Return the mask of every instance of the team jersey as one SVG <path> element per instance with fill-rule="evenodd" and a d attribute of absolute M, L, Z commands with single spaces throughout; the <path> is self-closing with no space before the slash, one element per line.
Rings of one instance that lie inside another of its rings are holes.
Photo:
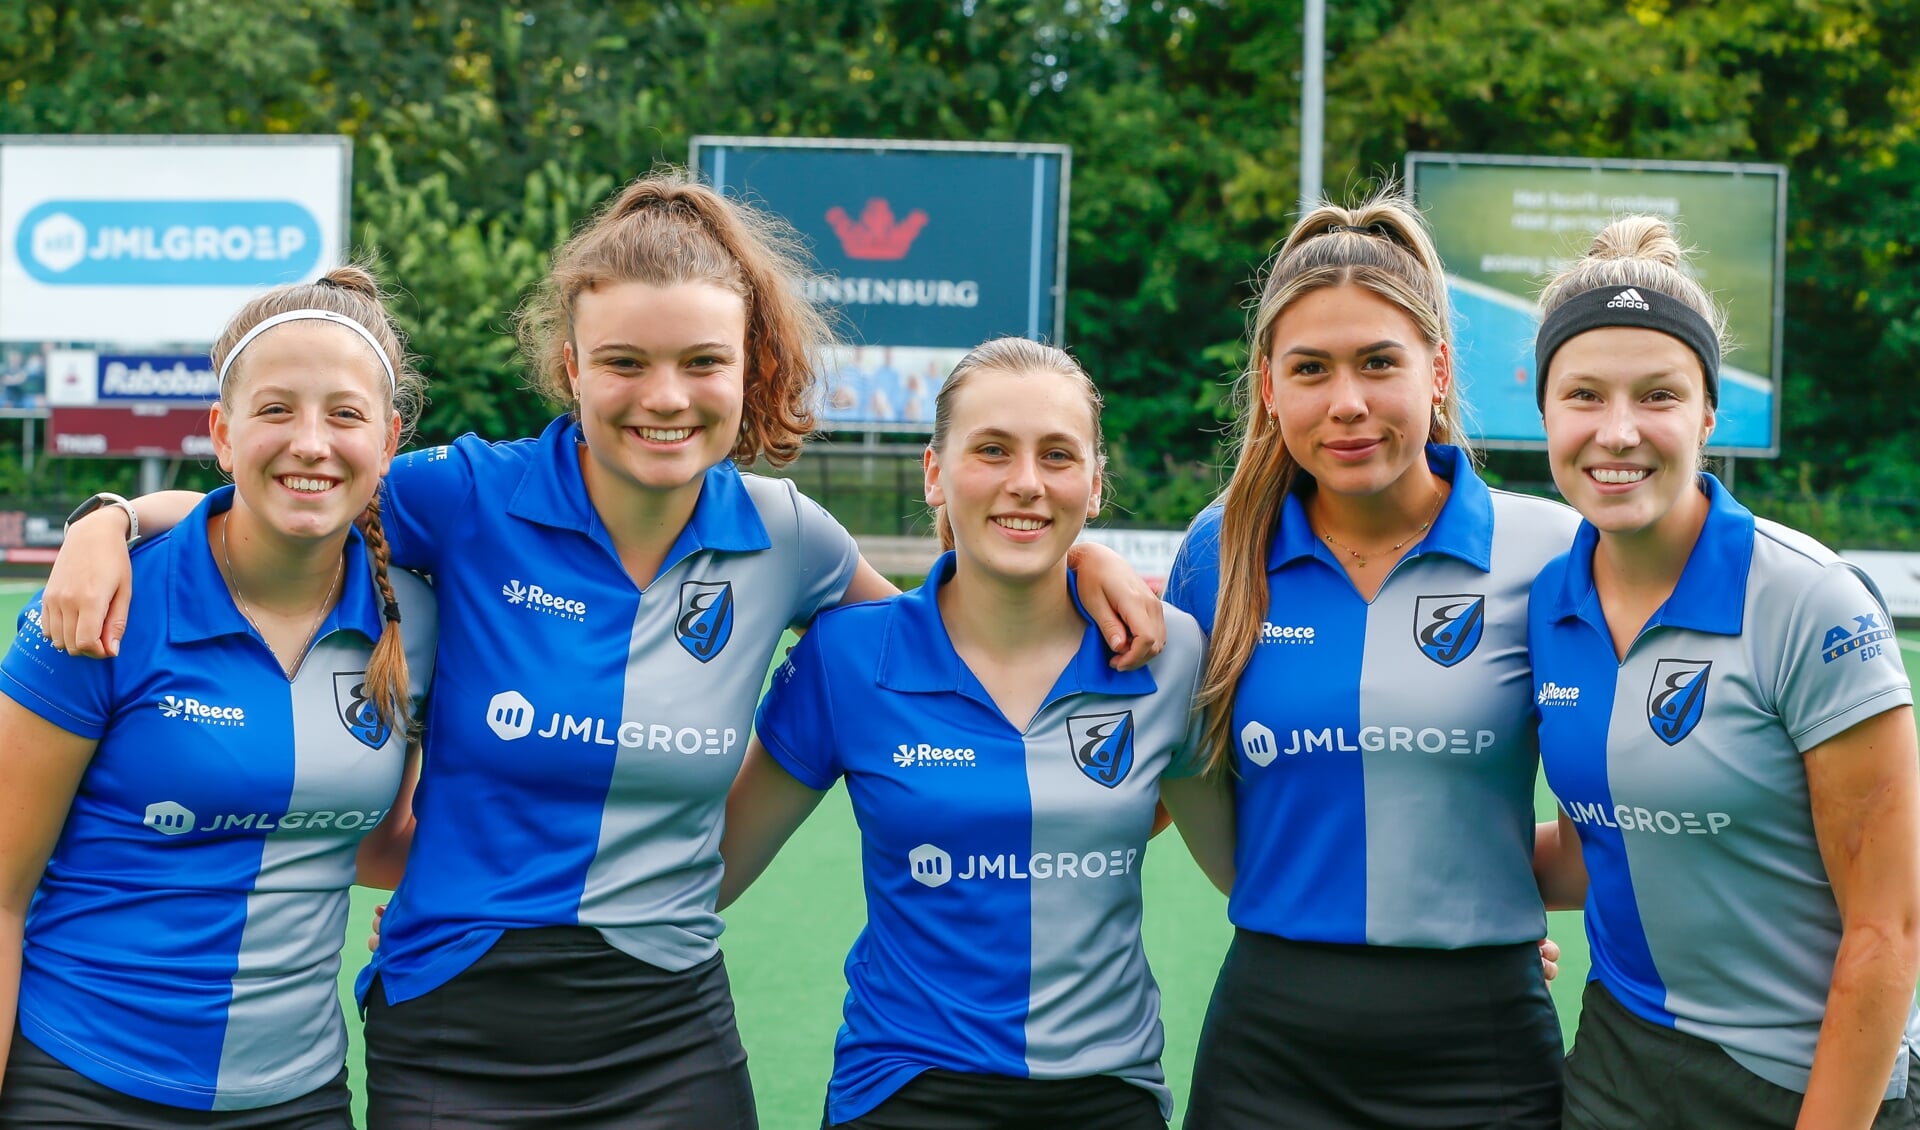
<path fill-rule="evenodd" d="M 360 988 L 377 973 L 390 1005 L 430 992 L 469 966 L 508 929 L 561 925 L 594 926 L 616 949 L 672 972 L 689 968 L 717 953 L 720 831 L 726 793 L 743 756 L 755 707 L 780 636 L 840 599 L 858 566 L 858 548 L 840 525 L 786 481 L 742 474 L 727 462 L 706 471 L 696 508 L 650 584 L 637 589 L 589 500 L 579 463 L 583 440 L 578 424 L 563 416 L 536 439 L 491 444 L 472 436 L 396 460 L 386 481 L 385 514 L 393 558 L 431 573 L 444 615 L 440 679 L 429 707 L 427 745 L 415 807 L 419 822 L 405 877 L 383 921 L 382 942 Z"/>
<path fill-rule="evenodd" d="M 1546 925 L 1531 866 L 1537 746 L 1525 636 L 1527 592 L 1540 567 L 1569 544 L 1578 518 L 1556 502 L 1487 489 L 1459 448 L 1429 446 L 1428 462 L 1453 488 L 1426 535 L 1392 570 L 1372 603 L 1362 599 L 1334 554 L 1311 529 L 1299 494 L 1288 495 L 1267 557 L 1269 611 L 1234 698 L 1232 724 L 1237 740 L 1237 876 L 1228 915 L 1237 926 L 1300 941 L 1453 949 L 1540 939 Z M 1171 570 L 1166 596 L 1212 632 L 1219 590 L 1221 510 L 1215 506 L 1196 518 Z"/>
<path fill-rule="evenodd" d="M 1141 946 L 1141 871 L 1162 777 L 1198 771 L 1187 731 L 1205 648 L 1193 619 L 1169 608 L 1167 648 L 1143 670 L 1114 672 L 1099 632 L 1089 623 L 1079 648 L 1024 731 L 1008 721 L 955 651 L 937 607 L 937 588 L 954 574 L 954 555 L 946 554 L 920 589 L 885 601 L 842 608 L 823 616 L 778 670 L 758 718 L 757 734 L 772 756 L 805 786 L 824 791 L 844 775 L 861 833 L 868 920 L 845 964 L 849 988 L 828 1096 L 828 1122 L 847 1122 L 871 1110 L 925 1069 L 1052 1080 L 1110 1074 L 1147 1089 L 1172 1113 L 1160 1063 L 1163 1041 L 1157 989 Z"/>
<path fill-rule="evenodd" d="M 133 547 L 133 603 L 118 659 L 96 662 L 56 652 L 41 631 L 39 597 L 21 613 L 18 634 L 0 667 L 0 692 L 55 726 L 98 742 L 28 913 L 19 999 L 19 1027 L 32 1042 L 83 1076 L 139 1099 L 198 1110 L 254 1109 L 301 1097 L 340 1073 L 347 1046 L 336 984 L 358 844 L 394 803 L 403 768 L 406 736 L 381 723 L 363 686 L 369 655 L 382 627 L 382 607 L 359 533 L 348 535 L 342 592 L 292 681 L 235 605 L 208 544 L 207 520 L 231 506 L 233 489 L 212 493 L 175 529 Z M 402 611 L 411 690 L 423 695 L 432 673 L 436 616 L 430 588 L 396 568 L 389 575 Z"/>
<path fill-rule="evenodd" d="M 1598 533 L 1583 523 L 1569 553 L 1543 570 L 1532 596 L 1531 637 L 1543 759 L 1550 786 L 1578 830 L 1589 879 L 1586 916 L 1594 977 L 1636 1016 L 1716 1043 L 1751 1072 L 1782 1087 L 1805 1092 L 1842 928 L 1814 831 L 1803 754 L 1866 718 L 1912 702 L 1888 613 L 1865 575 L 1805 535 L 1752 516 L 1710 476 L 1702 476 L 1710 513 L 1673 593 L 1618 661 L 1596 592 L 1591 564 Z M 1920 1037 L 1911 1011 L 1908 1032 L 1885 1097 L 1904 1095 L 1909 1050 Z"/>

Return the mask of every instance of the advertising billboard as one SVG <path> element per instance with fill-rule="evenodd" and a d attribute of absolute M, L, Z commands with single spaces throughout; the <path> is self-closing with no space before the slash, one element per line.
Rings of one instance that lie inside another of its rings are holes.
<path fill-rule="evenodd" d="M 201 346 L 213 340 L 231 312 L 260 290 L 286 282 L 311 280 L 338 264 L 346 238 L 351 149 L 346 137 L 253 136 L 177 137 L 0 137 L 0 342 Z"/>
<path fill-rule="evenodd" d="M 1456 368 L 1473 433 L 1487 447 L 1539 448 L 1545 445 L 1534 389 L 1533 338 L 1539 321 L 1535 300 L 1547 279 L 1585 251 L 1593 235 L 1614 217 L 1634 213 L 1658 214 L 1676 223 L 1682 242 L 1698 249 L 1690 265 L 1700 282 L 1727 308 L 1734 347 L 1724 359 L 1717 422 L 1710 451 L 1771 457 L 1778 455 L 1787 170 L 1777 165 L 1625 161 L 1416 153 L 1408 155 L 1407 184 L 1428 219 L 1447 270 L 1456 334 Z"/>
<path fill-rule="evenodd" d="M 817 272 L 807 285 L 810 298 L 836 314 L 848 345 L 839 351 L 820 412 L 824 424 L 852 430 L 924 432 L 931 429 L 934 393 L 959 357 L 986 338 L 1009 334 L 1060 342 L 1063 328 L 1065 285 L 1065 222 L 1071 154 L 1065 146 L 708 137 L 694 138 L 691 164 L 716 188 L 778 213 L 805 237 Z"/>

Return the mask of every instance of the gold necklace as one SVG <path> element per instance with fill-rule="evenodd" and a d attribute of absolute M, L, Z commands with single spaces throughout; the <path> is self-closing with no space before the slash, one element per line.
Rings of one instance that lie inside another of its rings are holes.
<path fill-rule="evenodd" d="M 1373 550 L 1370 556 L 1378 556 L 1383 553 L 1395 554 L 1430 527 L 1445 499 L 1444 492 L 1436 489 L 1436 501 L 1427 516 L 1416 529 L 1394 544 L 1386 551 Z M 1321 535 L 1327 543 L 1347 553 L 1355 560 L 1358 568 L 1367 568 L 1369 556 L 1334 538 L 1330 532 L 1322 531 Z"/>
<path fill-rule="evenodd" d="M 290 681 L 296 677 L 320 624 L 325 617 L 344 569 L 344 554 L 336 564 L 336 570 L 307 636 L 299 649 L 297 661 L 291 669 L 270 642 L 252 614 L 240 586 L 230 558 L 227 531 L 230 520 L 230 516 L 223 518 L 221 528 L 222 552 L 230 588 L 244 617 L 268 647 Z"/>

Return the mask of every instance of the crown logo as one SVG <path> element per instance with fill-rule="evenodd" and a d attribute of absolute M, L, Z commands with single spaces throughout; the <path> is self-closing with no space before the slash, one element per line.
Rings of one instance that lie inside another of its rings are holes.
<path fill-rule="evenodd" d="M 860 260 L 898 260 L 905 257 L 913 242 L 929 220 L 924 210 L 915 209 L 902 220 L 897 221 L 887 200 L 873 197 L 866 204 L 858 221 L 853 220 L 842 207 L 836 206 L 827 212 L 826 219 L 836 233 L 847 257 Z"/>

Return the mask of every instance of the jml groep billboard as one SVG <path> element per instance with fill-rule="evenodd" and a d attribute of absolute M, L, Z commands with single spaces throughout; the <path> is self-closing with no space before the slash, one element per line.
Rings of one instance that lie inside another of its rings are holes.
<path fill-rule="evenodd" d="M 1071 158 L 1065 146 L 701 137 L 694 139 L 692 162 L 711 185 L 782 215 L 807 239 L 818 273 L 808 284 L 810 298 L 838 314 L 850 347 L 842 352 L 821 413 L 828 423 L 864 429 L 923 431 L 931 427 L 933 395 L 962 353 L 990 337 L 1010 334 L 1059 342 L 1065 299 L 1063 221 Z"/>
<path fill-rule="evenodd" d="M 1447 271 L 1456 332 L 1456 366 L 1476 436 L 1490 446 L 1539 447 L 1545 440 L 1533 389 L 1533 339 L 1538 323 L 1536 299 L 1544 283 L 1566 263 L 1584 253 L 1594 234 L 1613 218 L 1630 213 L 1652 213 L 1674 221 L 1684 242 L 1698 249 L 1690 265 L 1697 278 L 1727 309 L 1734 348 L 1725 359 L 1712 449 L 1737 454 L 1776 455 L 1778 439 L 1786 172 L 1783 166 L 1676 162 L 1641 162 L 1415 153 L 1408 156 L 1408 183 L 1430 224 Z"/>
<path fill-rule="evenodd" d="M 212 342 L 235 308 L 266 287 L 314 278 L 338 264 L 344 243 L 351 142 L 343 137 L 78 137 L 0 137 L 0 340 L 139 344 Z"/>

